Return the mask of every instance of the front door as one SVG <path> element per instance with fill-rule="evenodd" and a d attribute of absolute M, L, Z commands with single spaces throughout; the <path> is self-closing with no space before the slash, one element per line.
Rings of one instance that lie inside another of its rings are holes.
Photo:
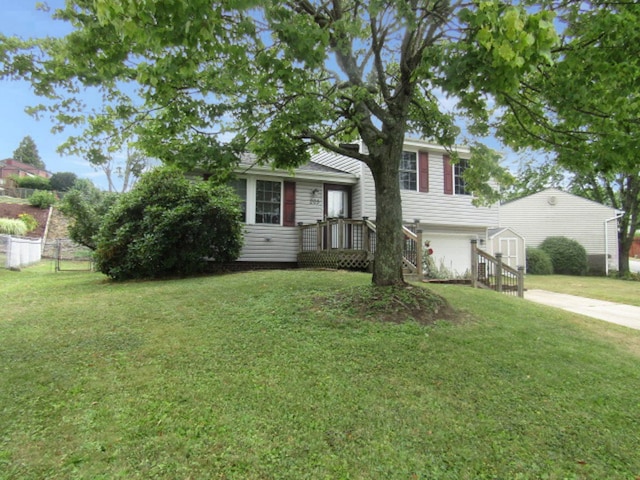
<path fill-rule="evenodd" d="M 325 220 L 330 219 L 336 219 L 340 217 L 347 218 L 351 218 L 351 187 L 347 186 L 330 184 L 325 184 L 324 189 L 324 214 Z M 350 230 L 349 225 L 344 224 L 342 235 L 346 245 L 339 246 L 339 238 L 340 234 L 337 225 L 332 225 L 325 234 L 325 242 L 331 241 L 332 248 L 349 248 L 350 238 Z"/>

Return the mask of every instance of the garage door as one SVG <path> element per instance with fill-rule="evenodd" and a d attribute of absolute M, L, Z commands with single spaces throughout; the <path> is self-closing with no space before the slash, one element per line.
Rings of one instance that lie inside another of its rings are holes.
<path fill-rule="evenodd" d="M 429 240 L 430 246 L 433 250 L 433 258 L 438 269 L 446 268 L 453 278 L 463 276 L 471 270 L 470 256 L 470 241 L 473 236 L 467 235 L 458 235 L 434 234 L 426 232 L 424 236 L 425 241 Z"/>

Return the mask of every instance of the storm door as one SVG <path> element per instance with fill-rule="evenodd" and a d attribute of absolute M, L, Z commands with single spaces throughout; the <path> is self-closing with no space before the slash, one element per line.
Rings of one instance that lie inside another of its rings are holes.
<path fill-rule="evenodd" d="M 351 218 L 351 186 L 325 184 L 324 193 L 324 216 L 326 220 L 342 218 L 347 219 Z M 340 231 L 337 224 L 330 224 L 325 234 L 325 245 L 328 245 L 330 241 L 331 248 L 349 248 L 350 243 L 351 225 L 345 223 Z M 341 237 L 343 240 L 343 245 L 339 246 Z"/>

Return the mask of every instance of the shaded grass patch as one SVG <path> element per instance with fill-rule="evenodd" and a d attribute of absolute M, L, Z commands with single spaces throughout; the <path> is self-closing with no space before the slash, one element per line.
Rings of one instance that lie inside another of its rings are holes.
<path fill-rule="evenodd" d="M 411 285 L 382 287 L 371 285 L 361 285 L 329 293 L 322 297 L 316 297 L 315 301 L 321 310 L 337 312 L 352 318 L 383 322 L 400 323 L 411 321 L 423 325 L 430 325 L 440 320 L 446 320 L 454 322 L 460 321 L 469 316 L 461 312 L 454 311 L 445 298 L 424 287 Z"/>

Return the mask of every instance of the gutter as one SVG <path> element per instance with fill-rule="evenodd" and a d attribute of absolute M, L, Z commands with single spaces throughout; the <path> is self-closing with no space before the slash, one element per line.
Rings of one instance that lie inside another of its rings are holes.
<path fill-rule="evenodd" d="M 624 215 L 624 211 L 619 211 L 615 216 L 604 220 L 604 228 L 605 250 L 605 276 L 609 276 L 609 263 L 608 259 L 609 255 L 608 240 L 608 223 L 614 220 L 618 220 L 620 218 Z M 618 252 L 618 257 L 620 253 Z M 619 263 L 619 257 L 618 261 Z"/>

